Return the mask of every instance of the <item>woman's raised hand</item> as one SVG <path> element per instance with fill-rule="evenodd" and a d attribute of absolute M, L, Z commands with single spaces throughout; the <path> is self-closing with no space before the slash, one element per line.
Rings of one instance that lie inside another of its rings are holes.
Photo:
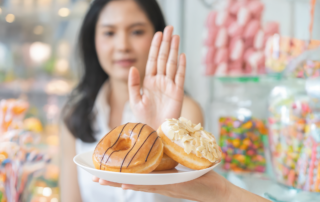
<path fill-rule="evenodd" d="M 184 95 L 184 85 L 186 65 L 186 58 L 184 54 L 179 55 L 179 48 L 180 38 L 176 35 L 172 36 L 173 30 L 173 26 L 167 26 L 165 29 L 163 35 L 161 32 L 157 32 L 154 36 L 150 50 L 147 64 L 145 77 L 142 86 L 142 95 L 140 92 L 141 84 L 138 70 L 134 66 L 130 69 L 128 85 L 129 85 L 130 104 L 134 114 L 140 122 L 146 123 L 155 129 L 156 129 L 164 122 L 166 118 L 179 118 L 181 113 L 182 106 Z"/>

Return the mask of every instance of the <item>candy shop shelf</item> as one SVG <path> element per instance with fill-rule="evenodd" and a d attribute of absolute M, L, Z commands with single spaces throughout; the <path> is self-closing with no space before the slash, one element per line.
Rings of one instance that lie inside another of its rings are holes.
<path fill-rule="evenodd" d="M 272 75 L 268 76 L 243 76 L 233 77 L 229 76 L 221 77 L 211 77 L 211 80 L 216 81 L 218 81 L 224 83 L 273 83 L 290 82 L 303 83 L 304 81 L 304 79 L 296 78 L 285 78 L 280 75 Z"/>
<path fill-rule="evenodd" d="M 308 192 L 301 190 L 296 189 L 278 183 L 266 175 L 260 174 L 237 174 L 233 172 L 226 172 L 219 166 L 214 170 L 218 173 L 222 175 L 232 183 L 240 187 L 256 194 L 263 197 L 275 202 L 311 202 L 320 201 L 320 193 Z"/>

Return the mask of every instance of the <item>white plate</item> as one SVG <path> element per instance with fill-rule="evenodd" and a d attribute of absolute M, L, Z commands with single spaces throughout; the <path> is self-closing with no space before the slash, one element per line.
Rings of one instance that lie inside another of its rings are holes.
<path fill-rule="evenodd" d="M 216 165 L 206 169 L 200 170 L 193 170 L 183 166 L 179 164 L 175 169 L 166 171 L 157 171 L 145 174 L 135 173 L 124 173 L 107 171 L 95 169 L 92 161 L 92 157 L 93 151 L 89 151 L 91 152 L 87 152 L 80 154 L 76 155 L 73 160 L 77 165 L 84 169 L 91 174 L 100 178 L 108 181 L 126 184 L 141 185 L 160 185 L 180 183 L 192 180 L 197 178 L 205 174 L 214 168 Z"/>

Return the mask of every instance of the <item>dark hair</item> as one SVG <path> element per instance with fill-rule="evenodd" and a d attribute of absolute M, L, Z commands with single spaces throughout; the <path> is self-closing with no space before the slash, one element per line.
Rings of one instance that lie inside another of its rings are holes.
<path fill-rule="evenodd" d="M 92 127 L 92 123 L 95 118 L 93 111 L 93 107 L 98 93 L 102 85 L 109 77 L 102 68 L 99 62 L 95 46 L 95 28 L 101 11 L 107 3 L 111 2 L 113 0 L 94 0 L 91 5 L 84 19 L 80 32 L 78 44 L 79 46 L 79 54 L 84 67 L 82 78 L 77 86 L 71 94 L 67 103 L 63 111 L 65 125 L 74 137 L 78 138 L 85 142 L 95 142 L 94 131 Z M 146 14 L 153 25 L 155 32 L 164 30 L 165 26 L 165 20 L 160 8 L 156 0 L 134 0 Z"/>

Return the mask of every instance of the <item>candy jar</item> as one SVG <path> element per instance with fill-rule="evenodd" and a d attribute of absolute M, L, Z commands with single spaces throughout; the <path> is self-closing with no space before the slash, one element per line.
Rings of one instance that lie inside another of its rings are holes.
<path fill-rule="evenodd" d="M 296 58 L 290 62 L 285 72 L 286 77 L 301 78 L 306 78 L 304 79 L 311 78 L 320 78 L 320 46 L 319 44 L 317 48 L 310 50 L 304 52 Z"/>
<path fill-rule="evenodd" d="M 276 180 L 280 183 L 288 186 L 309 191 L 319 192 L 320 178 L 320 153 L 319 114 L 317 108 L 320 106 L 313 103 L 317 103 L 317 99 L 313 97 L 306 91 L 304 82 L 299 84 L 295 83 L 286 84 L 276 87 L 272 90 L 269 102 L 269 117 L 268 121 L 269 125 L 269 141 L 273 168 Z M 314 90 L 316 86 L 312 84 L 310 88 Z"/>
<path fill-rule="evenodd" d="M 222 168 L 227 171 L 232 171 L 238 173 L 266 173 L 266 167 L 265 144 L 267 137 L 268 131 L 264 120 L 255 116 L 255 112 L 252 100 L 242 99 L 240 97 L 234 102 L 229 102 L 229 106 L 227 107 L 230 111 L 224 114 L 219 117 L 220 139 L 220 145 L 223 152 Z"/>
<path fill-rule="evenodd" d="M 306 123 L 306 134 L 304 140 L 300 158 L 298 162 L 298 167 L 299 177 L 297 181 L 297 187 L 304 190 L 316 192 L 320 192 L 320 78 L 316 79 L 308 79 L 306 83 L 306 90 L 308 95 L 310 99 L 310 111 L 307 116 Z"/>

